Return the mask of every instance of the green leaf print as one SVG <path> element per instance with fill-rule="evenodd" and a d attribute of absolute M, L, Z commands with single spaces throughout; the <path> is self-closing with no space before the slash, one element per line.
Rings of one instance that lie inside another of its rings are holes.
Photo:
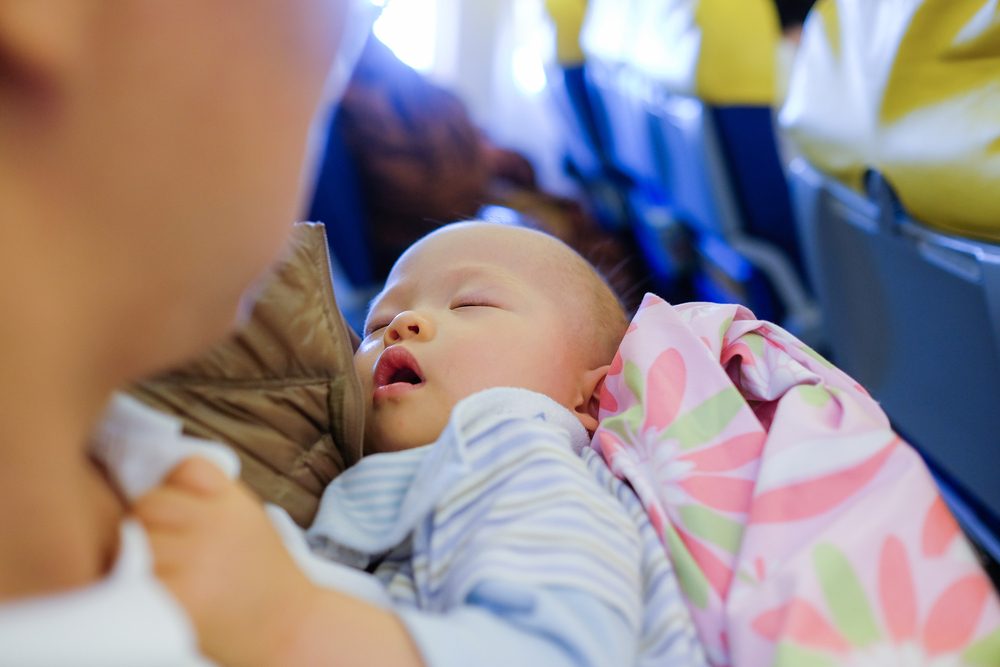
<path fill-rule="evenodd" d="M 809 650 L 787 642 L 783 642 L 777 647 L 773 667 L 836 667 L 837 663 L 831 656 Z"/>
<path fill-rule="evenodd" d="M 811 348 L 803 344 L 800 344 L 800 349 L 815 360 L 822 366 L 829 369 L 833 369 L 836 367 L 831 362 Z"/>
<path fill-rule="evenodd" d="M 974 644 L 963 653 L 963 658 L 965 662 L 974 667 L 995 667 L 1000 664 L 1000 628 Z"/>
<path fill-rule="evenodd" d="M 834 624 L 849 643 L 856 647 L 864 647 L 879 640 L 880 633 L 862 586 L 848 560 L 839 550 L 828 544 L 819 544 L 813 552 L 813 558 L 823 591 Z"/>
<path fill-rule="evenodd" d="M 699 609 L 706 609 L 708 602 L 708 583 L 703 574 L 672 525 L 668 524 L 664 528 L 665 535 L 681 588 L 689 601 Z"/>
<path fill-rule="evenodd" d="M 752 352 L 757 358 L 763 357 L 765 345 L 765 339 L 760 333 L 751 333 L 745 335 L 739 339 L 739 341 L 745 343 Z"/>
<path fill-rule="evenodd" d="M 830 393 L 825 388 L 813 385 L 804 385 L 794 389 L 805 402 L 814 407 L 821 408 L 828 404 L 832 398 Z"/>
<path fill-rule="evenodd" d="M 643 407 L 640 405 L 635 405 L 624 412 L 613 417 L 608 418 L 601 422 L 601 427 L 610 430 L 621 438 L 623 442 L 632 442 L 634 438 L 634 434 L 638 433 L 643 417 Z"/>
<path fill-rule="evenodd" d="M 719 514 L 705 506 L 691 505 L 685 505 L 678 510 L 685 527 L 693 534 L 718 546 L 729 553 L 736 554 L 740 546 L 743 530 L 742 525 Z"/>
<path fill-rule="evenodd" d="M 719 434 L 733 419 L 745 403 L 735 387 L 728 387 L 699 405 L 688 413 L 678 417 L 670 427 L 663 432 L 662 439 L 677 438 L 681 449 L 690 449 L 709 440 Z"/>
<path fill-rule="evenodd" d="M 733 317 L 726 317 L 720 326 L 718 334 L 718 338 L 720 341 L 725 340 L 727 332 L 732 325 L 733 321 Z"/>
<path fill-rule="evenodd" d="M 629 439 L 629 435 L 624 418 L 624 414 L 620 414 L 603 420 L 600 425 L 602 429 L 610 430 L 625 442 Z"/>
<path fill-rule="evenodd" d="M 642 374 L 637 364 L 631 361 L 626 361 L 624 367 L 624 376 L 626 384 L 640 404 L 644 399 L 644 382 Z"/>

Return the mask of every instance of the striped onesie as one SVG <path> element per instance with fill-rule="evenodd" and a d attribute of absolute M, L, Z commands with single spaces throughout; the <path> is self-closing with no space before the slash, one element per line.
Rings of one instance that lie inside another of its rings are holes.
<path fill-rule="evenodd" d="M 586 431 L 572 413 L 544 395 L 522 389 L 494 388 L 471 396 L 458 403 L 442 436 L 431 445 L 393 453 L 370 455 L 337 478 L 325 491 L 317 518 L 308 535 L 315 552 L 370 572 L 382 582 L 428 667 L 501 665 L 508 667 L 703 665 L 705 661 L 671 566 L 638 500 L 589 447 Z"/>

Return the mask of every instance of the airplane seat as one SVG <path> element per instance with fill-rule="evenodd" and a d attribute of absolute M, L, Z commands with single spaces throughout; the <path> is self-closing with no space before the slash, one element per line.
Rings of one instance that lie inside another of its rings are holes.
<path fill-rule="evenodd" d="M 582 47 L 586 55 L 586 80 L 595 108 L 599 114 L 598 125 L 608 158 L 615 167 L 637 182 L 650 181 L 655 177 L 655 164 L 649 140 L 649 131 L 644 102 L 644 82 L 630 66 L 630 52 L 633 47 L 638 24 L 636 12 L 641 0 L 590 0 L 580 36 Z"/>
<path fill-rule="evenodd" d="M 589 89 L 587 81 L 587 65 L 580 43 L 580 36 L 589 0 L 546 0 L 545 7 L 554 26 L 556 37 L 556 59 L 547 69 L 551 97 L 564 125 L 565 158 L 564 163 L 567 172 L 586 194 L 596 218 L 605 229 L 615 232 L 628 227 L 627 192 L 630 182 L 612 166 L 604 138 L 608 130 L 603 126 L 606 116 Z"/>
<path fill-rule="evenodd" d="M 720 0 L 640 0 L 629 65 L 645 82 L 657 176 L 682 219 L 703 239 L 698 245 L 705 266 L 701 282 L 708 291 L 701 298 L 736 300 L 749 306 L 761 317 L 779 322 L 813 345 L 821 344 L 821 325 L 801 265 L 788 189 L 778 153 L 772 113 L 776 95 L 780 24 L 773 0 L 745 0 L 737 4 Z"/>
<path fill-rule="evenodd" d="M 1000 484 L 996 484 L 1000 448 L 1000 202 L 995 195 L 1000 176 L 1000 20 L 996 4 L 988 0 L 917 0 L 889 5 L 861 0 L 821 0 L 807 22 L 780 121 L 800 155 L 791 165 L 790 177 L 805 261 L 819 297 L 833 359 L 879 399 L 897 429 L 923 453 L 939 477 L 956 517 L 974 540 L 996 560 L 1000 558 Z"/>
<path fill-rule="evenodd" d="M 587 174 L 596 173 L 606 161 L 597 116 L 587 92 L 585 65 L 581 63 L 573 65 L 559 64 L 555 71 L 549 73 L 548 80 L 562 119 L 567 125 L 565 136 L 567 153 L 575 169 Z"/>
<path fill-rule="evenodd" d="M 580 45 L 580 34 L 587 9 L 587 0 L 546 0 L 545 7 L 555 29 L 556 41 L 556 61 L 549 69 L 549 80 L 553 90 L 553 96 L 563 119 L 569 125 L 565 135 L 569 157 L 574 161 L 576 168 L 588 173 L 598 170 L 605 156 L 597 116 L 586 88 L 585 57 Z"/>
<path fill-rule="evenodd" d="M 358 171 L 344 142 L 338 114 L 335 109 L 330 115 L 321 165 L 318 171 L 308 215 L 309 221 L 324 222 L 334 285 L 338 302 L 349 324 L 358 332 L 362 329 L 368 301 L 379 289 L 372 264 L 372 254 L 364 202 Z"/>
<path fill-rule="evenodd" d="M 629 42 L 627 32 L 633 24 L 628 17 L 635 0 L 547 0 L 546 6 L 556 27 L 558 73 L 551 78 L 559 106 L 574 110 L 568 127 L 571 134 L 569 152 L 571 170 L 588 163 L 576 157 L 581 154 L 580 145 L 586 142 L 592 159 L 597 161 L 599 169 L 578 177 L 598 218 L 614 217 L 614 229 L 631 235 L 649 270 L 652 288 L 672 300 L 689 300 L 692 292 L 687 287 L 690 243 L 679 223 L 673 218 L 661 192 L 653 188 L 654 161 L 648 138 L 649 130 L 635 78 L 623 67 Z"/>
<path fill-rule="evenodd" d="M 779 249 L 782 254 L 791 261 L 798 275 L 805 278 L 787 181 L 777 148 L 778 143 L 774 125 L 774 113 L 772 108 L 763 106 L 720 106 L 712 109 L 714 124 L 719 136 L 719 144 L 736 200 L 741 203 L 744 231 L 751 237 L 761 239 Z"/>

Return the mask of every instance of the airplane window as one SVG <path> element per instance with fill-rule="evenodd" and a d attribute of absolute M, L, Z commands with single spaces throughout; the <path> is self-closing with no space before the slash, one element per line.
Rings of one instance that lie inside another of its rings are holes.
<path fill-rule="evenodd" d="M 428 73 L 434 68 L 435 62 L 438 20 L 438 0 L 406 0 L 400 1 L 372 0 L 373 4 L 385 7 L 374 27 L 374 34 L 395 53 L 398 58 L 411 67 L 423 73 Z"/>
<path fill-rule="evenodd" d="M 543 91 L 547 84 L 544 66 L 547 52 L 554 49 L 554 35 L 551 27 L 545 17 L 543 3 L 538 0 L 517 0 L 513 7 L 512 28 L 510 33 L 514 41 L 511 58 L 512 72 L 515 85 L 523 94 L 534 95 Z"/>

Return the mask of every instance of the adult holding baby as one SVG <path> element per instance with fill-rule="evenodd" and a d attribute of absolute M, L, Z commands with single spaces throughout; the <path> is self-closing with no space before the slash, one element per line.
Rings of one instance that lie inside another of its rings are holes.
<path fill-rule="evenodd" d="M 191 357 L 230 331 L 245 292 L 279 254 L 308 181 L 310 134 L 316 112 L 341 90 L 349 59 L 344 44 L 368 32 L 354 24 L 370 4 L 361 0 L 173 0 L 169 2 L 78 0 L 0 0 L 0 369 L 0 662 L 25 664 L 113 664 L 186 664 L 200 661 L 187 618 L 154 578 L 142 531 L 128 516 L 128 503 L 90 453 L 95 432 L 105 441 L 160 437 L 155 426 L 121 404 L 115 429 L 97 427 L 114 388 Z M 73 638 L 59 634 L 62 628 L 76 628 Z"/>

